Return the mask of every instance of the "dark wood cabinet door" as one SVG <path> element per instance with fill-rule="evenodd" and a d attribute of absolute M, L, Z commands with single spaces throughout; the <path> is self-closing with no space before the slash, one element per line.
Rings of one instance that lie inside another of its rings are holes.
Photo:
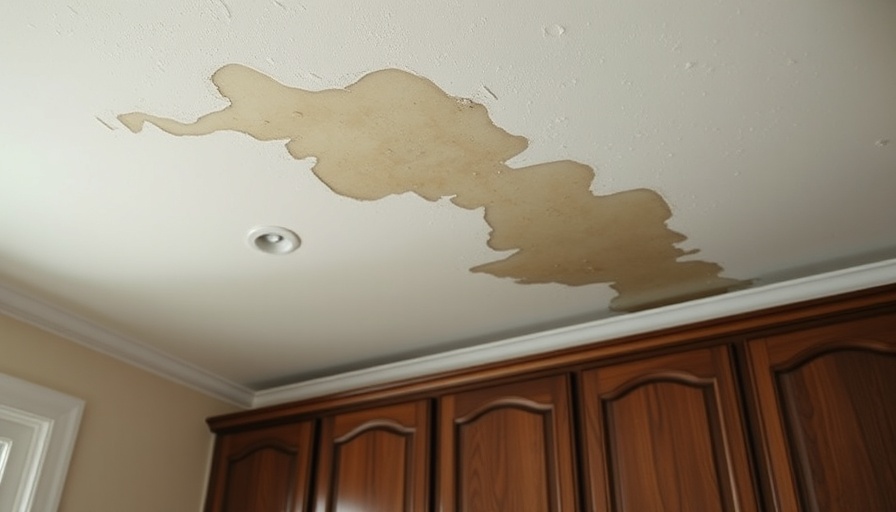
<path fill-rule="evenodd" d="M 682 512 L 703 511 L 756 511 L 755 487 L 752 480 L 738 395 L 728 349 L 723 346 L 654 357 L 583 371 L 581 392 L 586 488 L 586 496 L 592 512 L 617 511 L 641 512 L 646 511 Z"/>
<path fill-rule="evenodd" d="M 430 418 L 430 405 L 428 399 L 414 402 L 374 408 L 327 417 L 322 420 L 316 503 L 315 512 L 423 512 L 428 509 L 431 441 Z"/>
<path fill-rule="evenodd" d="M 555 376 L 444 396 L 441 402 L 438 478 L 439 512 L 572 512 L 576 510 L 576 493 L 568 376 Z"/>
<path fill-rule="evenodd" d="M 206 508 L 206 512 L 306 512 L 312 452 L 313 425 L 310 421 L 229 434 L 220 434 L 217 439 Z"/>
<path fill-rule="evenodd" d="M 896 314 L 890 316 L 859 320 L 750 341 L 747 347 L 747 360 L 761 435 L 764 477 L 772 502 L 768 508 L 783 512 L 800 509 L 814 511 L 896 511 Z"/>

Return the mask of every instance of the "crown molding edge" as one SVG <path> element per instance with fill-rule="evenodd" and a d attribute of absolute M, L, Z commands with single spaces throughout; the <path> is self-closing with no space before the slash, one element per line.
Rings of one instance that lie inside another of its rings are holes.
<path fill-rule="evenodd" d="M 0 285 L 0 312 L 24 322 L 179 384 L 243 408 L 255 408 L 318 397 L 406 379 L 599 342 L 732 315 L 896 283 L 896 258 L 879 262 L 782 282 L 640 312 L 627 314 L 459 349 L 256 391 L 129 337 L 114 332 L 79 316 Z"/>
<path fill-rule="evenodd" d="M 594 343 L 748 312 L 896 283 L 896 258 L 879 262 L 743 290 L 635 313 L 627 314 L 511 338 L 465 348 L 377 366 L 258 391 L 253 402 L 253 408 L 313 398 L 417 377 Z"/>
<path fill-rule="evenodd" d="M 139 341 L 104 328 L 82 317 L 0 285 L 0 312 L 21 321 L 57 335 L 86 347 L 207 395 L 244 408 L 252 407 L 255 392 L 249 388 L 224 378 L 177 357 L 173 356 Z"/>

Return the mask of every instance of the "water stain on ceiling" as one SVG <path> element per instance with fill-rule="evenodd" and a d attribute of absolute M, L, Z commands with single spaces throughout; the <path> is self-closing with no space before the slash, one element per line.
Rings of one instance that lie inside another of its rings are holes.
<path fill-rule="evenodd" d="M 572 286 L 607 283 L 618 293 L 609 306 L 615 311 L 633 311 L 725 292 L 746 286 L 749 282 L 720 276 L 723 267 L 713 262 L 678 259 L 694 253 L 676 247 L 687 237 L 666 227 L 672 211 L 662 197 L 650 189 L 635 189 L 607 195 L 595 195 L 589 190 L 595 174 L 590 166 L 566 159 L 514 169 L 504 163 L 525 150 L 529 141 L 495 126 L 483 105 L 448 95 L 430 80 L 398 69 L 376 70 L 343 89 L 312 91 L 289 87 L 247 66 L 232 64 L 217 70 L 210 79 L 231 105 L 187 123 L 137 112 L 117 116 L 135 134 L 148 122 L 175 136 L 199 136 L 223 130 L 239 131 L 259 140 L 286 140 L 286 149 L 295 159 L 317 158 L 312 172 L 335 193 L 359 200 L 377 200 L 392 194 L 412 192 L 432 202 L 445 197 L 461 209 L 483 209 L 485 221 L 491 229 L 487 245 L 495 251 L 514 251 L 507 257 L 469 269 L 522 283 L 559 283 Z"/>

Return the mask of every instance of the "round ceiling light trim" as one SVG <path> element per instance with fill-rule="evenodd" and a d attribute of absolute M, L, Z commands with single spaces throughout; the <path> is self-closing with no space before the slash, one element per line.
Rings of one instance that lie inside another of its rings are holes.
<path fill-rule="evenodd" d="M 278 226 L 261 226 L 251 229 L 248 235 L 248 241 L 249 245 L 267 254 L 282 255 L 290 253 L 296 250 L 301 244 L 300 238 L 292 231 L 286 228 Z"/>

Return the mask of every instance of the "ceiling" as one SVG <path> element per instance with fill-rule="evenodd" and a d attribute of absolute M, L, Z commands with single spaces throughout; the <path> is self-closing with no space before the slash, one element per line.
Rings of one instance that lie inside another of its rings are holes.
<path fill-rule="evenodd" d="M 409 0 L 353 2 L 279 0 L 247 2 L 229 0 L 126 2 L 44 0 L 0 4 L 0 284 L 6 312 L 162 373 L 166 364 L 179 370 L 250 393 L 351 371 L 455 352 L 580 326 L 635 324 L 652 308 L 674 321 L 727 297 L 758 297 L 777 286 L 873 265 L 876 284 L 896 277 L 896 65 L 896 3 L 889 1 L 553 1 L 431 2 L 425 11 Z M 288 255 L 263 254 L 246 237 L 257 226 L 283 226 L 299 234 L 302 246 Z"/>

